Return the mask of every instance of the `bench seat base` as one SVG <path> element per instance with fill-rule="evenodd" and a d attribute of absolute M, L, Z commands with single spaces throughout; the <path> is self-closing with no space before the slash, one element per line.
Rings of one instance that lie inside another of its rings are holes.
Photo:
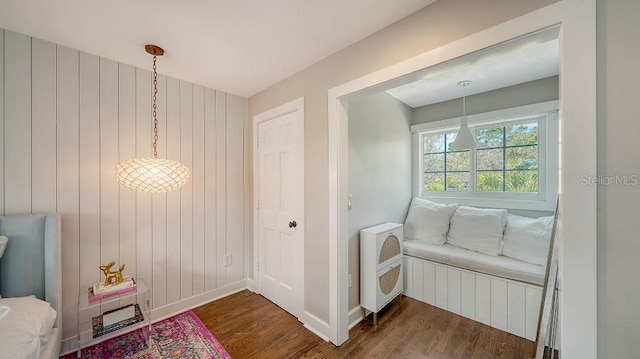
<path fill-rule="evenodd" d="M 535 342 L 542 292 L 542 286 L 512 280 L 468 270 L 411 256 L 404 254 L 404 295 L 412 298 L 524 338 Z"/>

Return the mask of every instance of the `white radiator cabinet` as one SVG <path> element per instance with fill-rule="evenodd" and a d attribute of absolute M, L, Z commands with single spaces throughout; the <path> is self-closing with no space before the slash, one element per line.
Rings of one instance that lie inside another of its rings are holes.
<path fill-rule="evenodd" d="M 402 246 L 403 230 L 402 224 L 390 223 L 385 223 L 380 225 L 360 230 L 360 288 L 361 306 L 374 313 L 374 323 L 377 324 L 377 312 L 403 292 L 403 281 L 404 270 Z"/>

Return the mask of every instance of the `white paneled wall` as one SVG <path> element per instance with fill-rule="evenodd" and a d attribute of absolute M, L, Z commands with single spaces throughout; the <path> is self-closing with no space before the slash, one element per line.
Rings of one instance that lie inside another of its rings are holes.
<path fill-rule="evenodd" d="M 405 256 L 404 295 L 482 323 L 533 341 L 536 337 L 537 323 L 539 314 L 542 291 L 540 286 L 531 285 L 444 265 L 413 257 Z"/>
<path fill-rule="evenodd" d="M 190 169 L 193 177 L 182 190 L 164 195 L 152 195 L 136 193 L 118 184 L 114 174 L 115 164 L 127 158 L 152 156 L 151 72 L 9 31 L 0 30 L 0 213 L 59 212 L 62 216 L 64 339 L 75 337 L 77 294 L 102 278 L 98 266 L 112 260 L 126 265 L 125 274 L 144 278 L 152 289 L 154 314 L 158 317 L 212 298 L 244 280 L 244 219 L 245 189 L 244 130 L 248 117 L 246 99 L 160 75 L 158 81 L 159 156 L 183 161 Z M 232 265 L 224 266 L 225 253 L 232 254 Z"/>

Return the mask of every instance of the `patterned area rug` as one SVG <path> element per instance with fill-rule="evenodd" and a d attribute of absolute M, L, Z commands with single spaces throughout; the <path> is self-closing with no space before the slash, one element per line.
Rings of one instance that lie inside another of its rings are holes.
<path fill-rule="evenodd" d="M 190 310 L 152 325 L 150 347 L 148 348 L 141 329 L 106 341 L 94 346 L 82 349 L 81 357 L 89 359 L 116 358 L 149 359 L 182 358 L 231 359 L 231 357 L 196 315 Z M 69 359 L 77 357 L 75 352 L 62 357 L 65 359 Z"/>

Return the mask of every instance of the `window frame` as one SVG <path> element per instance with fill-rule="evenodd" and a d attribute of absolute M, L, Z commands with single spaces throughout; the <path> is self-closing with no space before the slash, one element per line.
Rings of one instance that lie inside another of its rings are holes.
<path fill-rule="evenodd" d="M 538 193 L 508 192 L 476 192 L 476 150 L 470 151 L 470 191 L 424 191 L 423 181 L 424 177 L 422 136 L 448 132 L 459 129 L 459 117 L 455 118 L 413 125 L 411 127 L 413 146 L 413 195 L 441 202 L 483 207 L 495 207 L 511 209 L 553 211 L 558 190 L 559 174 L 559 151 L 558 100 L 510 108 L 467 116 L 469 128 L 473 130 L 508 123 L 515 123 L 542 116 L 538 122 Z"/>

